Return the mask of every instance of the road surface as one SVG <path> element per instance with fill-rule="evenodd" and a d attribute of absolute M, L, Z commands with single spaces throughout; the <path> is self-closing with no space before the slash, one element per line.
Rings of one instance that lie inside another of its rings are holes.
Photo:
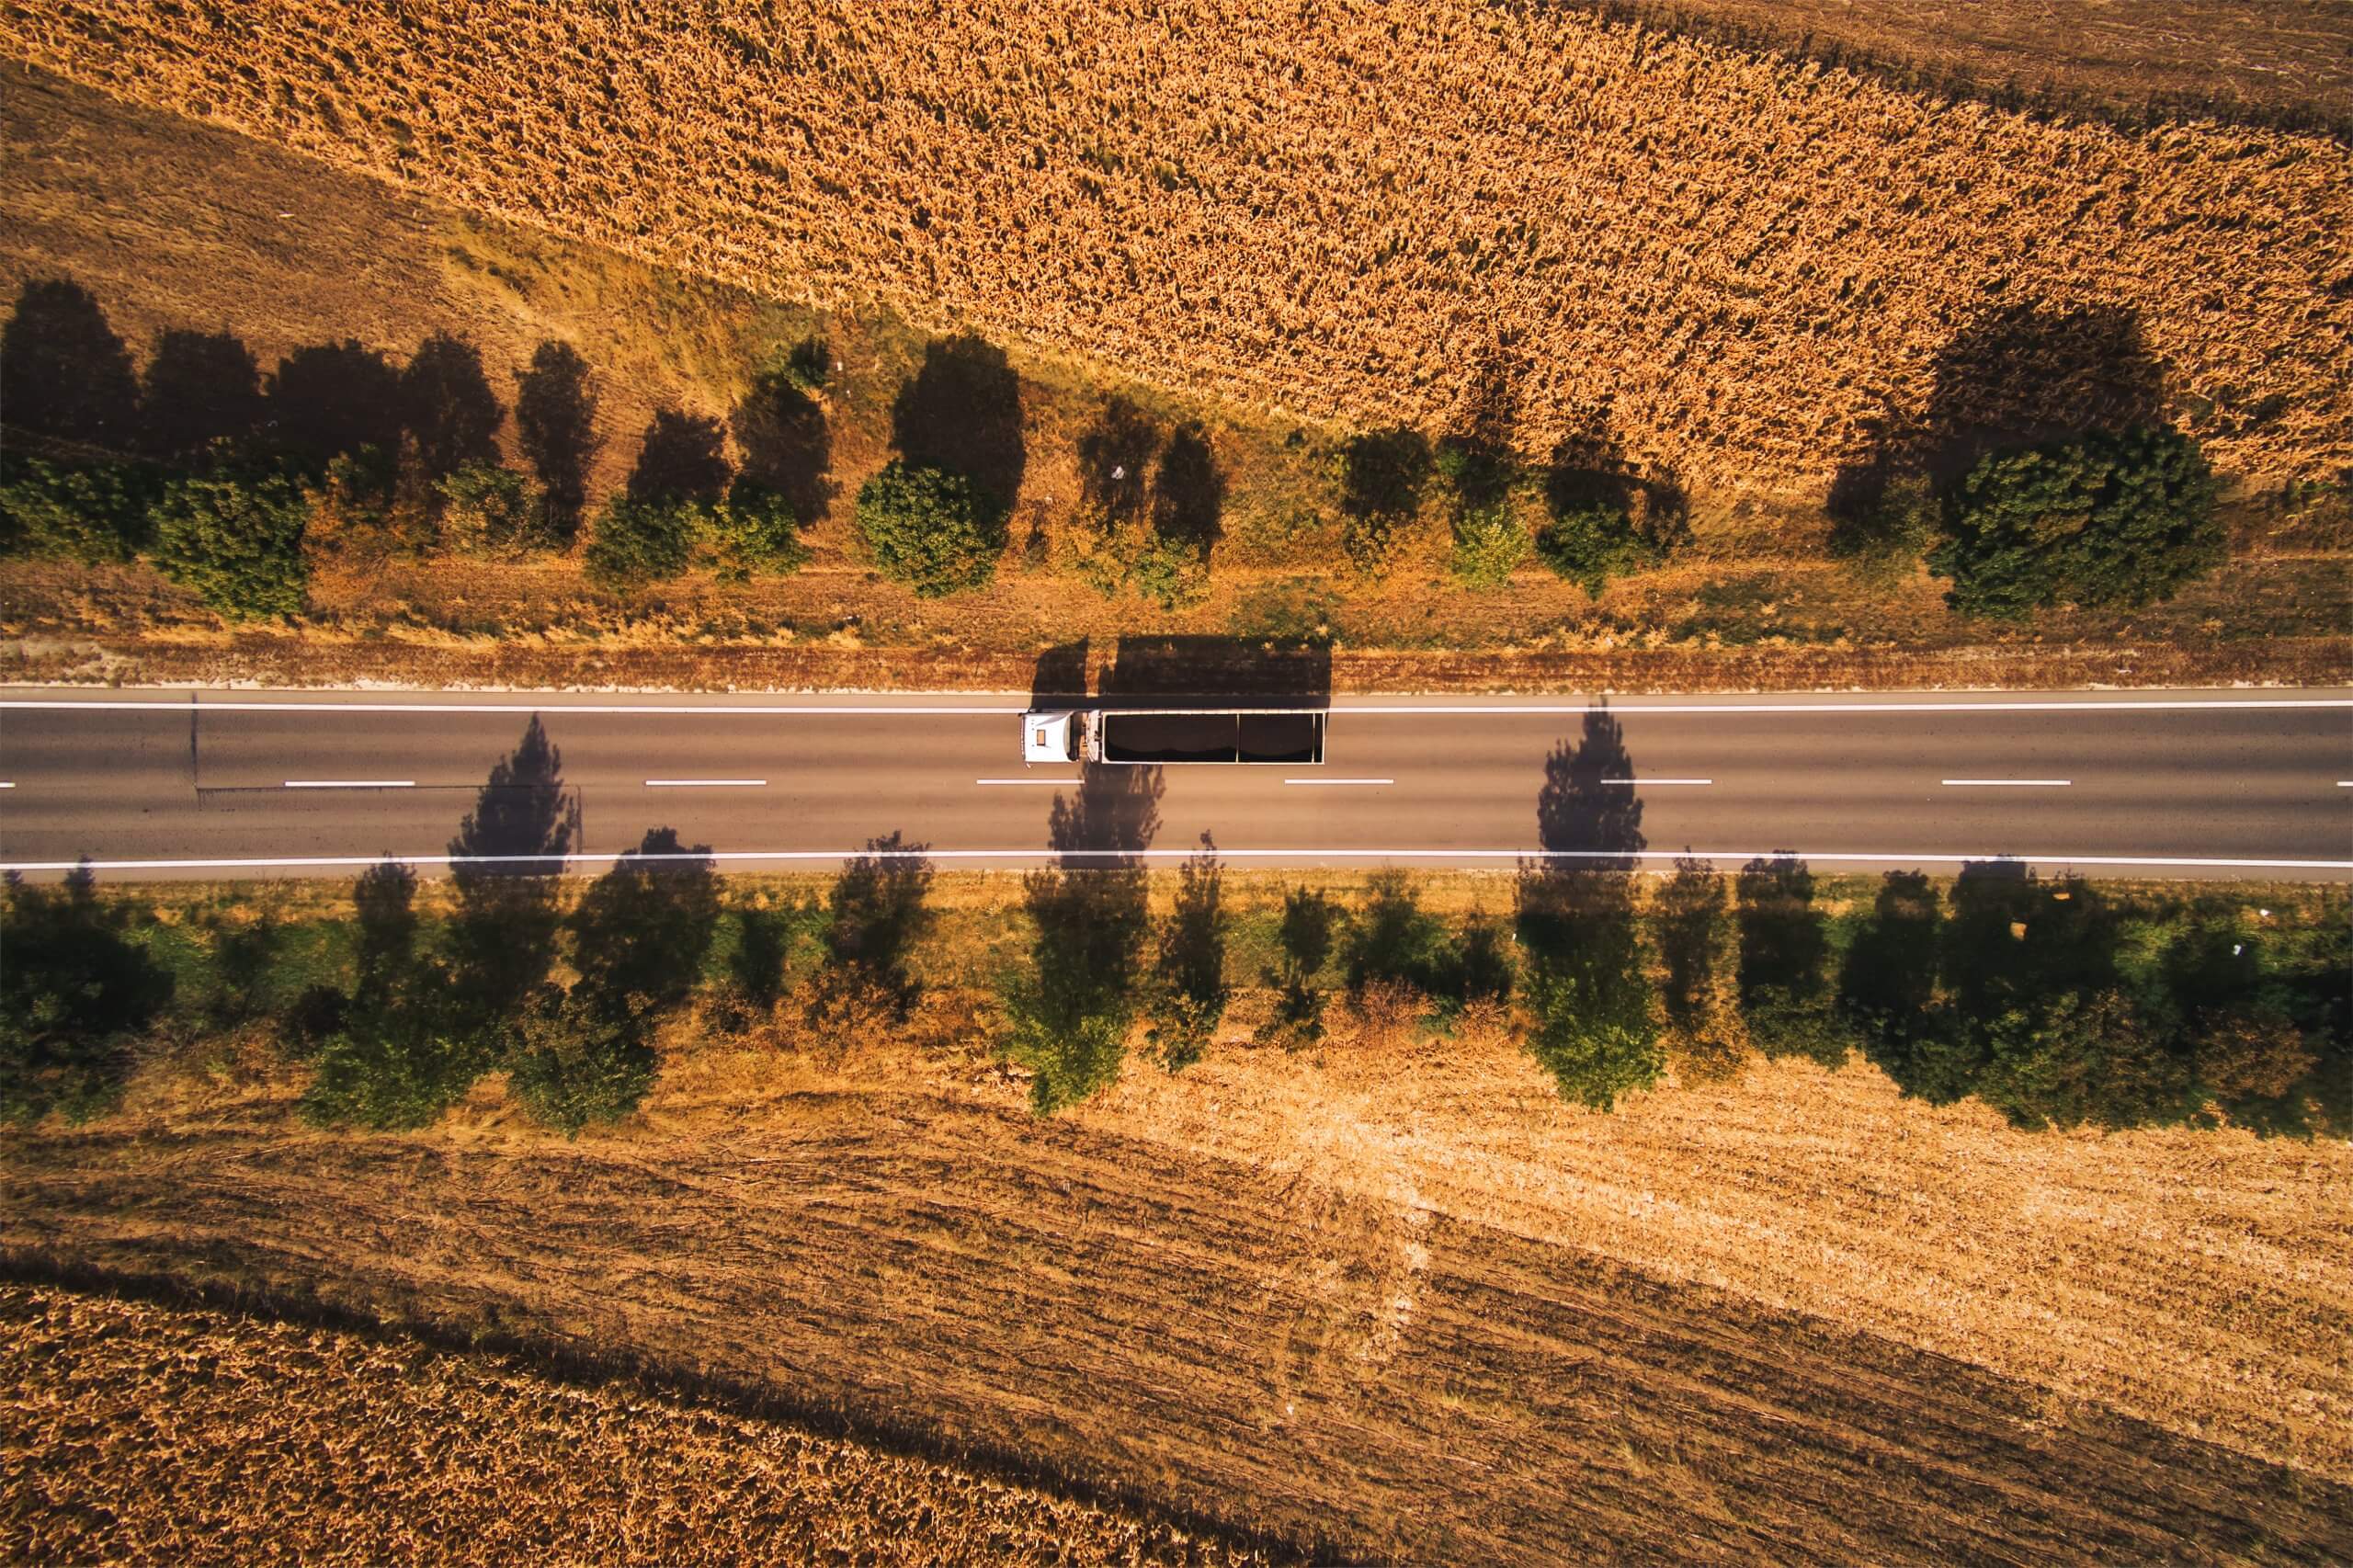
<path fill-rule="evenodd" d="M 0 690 L 0 865 L 47 877 L 86 857 L 113 880 L 347 875 L 388 854 L 436 873 L 492 768 L 540 717 L 581 823 L 571 869 L 589 871 L 657 826 L 717 851 L 724 869 L 824 866 L 893 831 L 948 866 L 1040 864 L 1059 846 L 1080 858 L 1183 856 L 1206 831 L 1234 863 L 1503 866 L 1544 850 L 1571 864 L 1664 867 L 1687 850 L 1728 865 L 1787 850 L 1825 869 L 1951 869 L 1995 858 L 2096 875 L 2353 880 L 2353 692 L 2331 691 L 1577 699 L 1335 698 L 1324 765 L 1097 769 L 1077 824 L 1081 768 L 1021 765 L 1017 696 L 764 697 L 40 690 Z"/>

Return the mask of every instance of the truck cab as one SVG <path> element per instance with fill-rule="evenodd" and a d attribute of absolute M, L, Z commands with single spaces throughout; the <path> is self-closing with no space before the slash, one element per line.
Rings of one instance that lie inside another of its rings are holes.
<path fill-rule="evenodd" d="M 1066 763 L 1081 760 L 1085 714 L 1074 710 L 1032 710 L 1025 714 L 1023 724 L 1023 759 L 1025 764 Z"/>

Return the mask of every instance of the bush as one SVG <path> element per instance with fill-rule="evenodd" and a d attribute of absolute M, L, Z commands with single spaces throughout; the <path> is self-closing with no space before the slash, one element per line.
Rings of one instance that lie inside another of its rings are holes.
<path fill-rule="evenodd" d="M 808 559 L 808 551 L 799 535 L 799 520 L 786 496 L 754 481 L 738 478 L 722 502 L 709 513 L 705 525 L 708 547 L 719 574 L 724 581 L 747 581 L 753 574 L 785 575 L 799 568 Z"/>
<path fill-rule="evenodd" d="M 125 936 L 126 914 L 97 900 L 93 875 L 84 867 L 54 890 L 32 887 L 9 872 L 5 907 L 0 913 L 0 1118 L 31 1121 L 54 1107 L 77 1119 L 101 1109 L 120 1088 L 128 1045 L 172 997 L 173 978 Z"/>
<path fill-rule="evenodd" d="M 193 589 L 213 609 L 234 619 L 297 615 L 304 606 L 309 567 L 301 546 L 310 506 L 292 482 L 281 474 L 242 472 L 229 467 L 210 476 L 176 480 L 166 486 L 153 511 L 155 562 L 166 576 Z"/>
<path fill-rule="evenodd" d="M 598 512 L 595 531 L 583 559 L 587 578 L 597 586 L 615 589 L 676 577 L 689 565 L 702 517 L 693 502 L 676 496 L 646 498 L 620 494 L 609 498 Z"/>
<path fill-rule="evenodd" d="M 1589 595 L 1598 597 L 1609 580 L 1657 563 L 1663 553 L 1641 533 L 1629 508 L 1602 500 L 1556 510 L 1536 535 L 1533 547 L 1539 559 L 1560 577 L 1580 584 Z"/>
<path fill-rule="evenodd" d="M 542 506 L 534 486 L 518 472 L 496 464 L 467 462 L 435 484 L 443 505 L 439 535 L 444 547 L 465 554 L 510 555 L 541 543 Z"/>
<path fill-rule="evenodd" d="M 1530 549 L 1530 539 L 1507 503 L 1465 511 L 1454 520 L 1452 570 L 1458 579 L 1474 590 L 1503 586 Z"/>
<path fill-rule="evenodd" d="M 91 564 L 126 560 L 145 541 L 153 485 L 147 471 L 126 464 L 56 465 L 40 460 L 9 457 L 0 468 L 0 549 L 34 554 L 62 556 Z"/>
<path fill-rule="evenodd" d="M 925 597 L 936 597 L 985 585 L 991 579 L 1006 540 L 1003 521 L 986 521 L 972 483 L 962 475 L 893 460 L 862 485 L 856 503 L 856 521 L 881 572 Z"/>
<path fill-rule="evenodd" d="M 511 1027 L 508 1051 L 511 1090 L 534 1119 L 574 1136 L 592 1123 L 614 1121 L 634 1110 L 653 1084 L 657 1058 L 648 1038 L 652 1025 L 637 998 L 617 1010 L 582 985 L 568 991 L 547 985 L 532 994 Z"/>
<path fill-rule="evenodd" d="M 1987 457 L 1971 472 L 1946 507 L 1945 539 L 1929 556 L 1931 570 L 1953 581 L 1946 602 L 1961 614 L 1995 619 L 2019 619 L 2035 608 L 2061 603 L 2137 608 L 2165 597 L 2220 563 L 2226 551 L 2222 528 L 2213 514 L 2215 483 L 2195 440 L 2174 430 L 2136 429 L 2120 435 L 2101 434 Z"/>

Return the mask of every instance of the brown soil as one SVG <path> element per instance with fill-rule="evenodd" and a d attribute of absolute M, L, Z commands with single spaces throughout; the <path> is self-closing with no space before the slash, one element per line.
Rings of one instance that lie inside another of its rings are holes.
<path fill-rule="evenodd" d="M 625 1381 L 555 1382 L 519 1358 L 431 1350 L 412 1342 L 307 1327 L 217 1310 L 180 1310 L 42 1286 L 0 1284 L 0 1549 L 17 1562 L 549 1563 L 844 1562 L 882 1564 L 955 1561 L 1069 1565 L 1263 1562 L 1262 1553 L 959 1469 L 696 1405 Z"/>
<path fill-rule="evenodd" d="M 1901 1104 L 1876 1073 L 1767 1067 L 1730 1087 L 1654 1096 L 1609 1119 L 1563 1109 L 1526 1058 L 1499 1046 L 1289 1058 L 1222 1045 L 1203 1068 L 1171 1080 L 1138 1063 L 1109 1100 L 1047 1123 L 1019 1109 L 1019 1087 L 951 1030 L 926 1051 L 833 1045 L 818 1058 L 708 1045 L 674 1059 L 648 1108 L 621 1133 L 563 1144 L 524 1132 L 492 1084 L 440 1129 L 404 1138 L 314 1134 L 290 1120 L 291 1085 L 274 1070 L 151 1085 L 112 1123 L 11 1137 L 1 1158 L 0 1244 L 22 1253 L 642 1365 L 825 1416 L 1024 1462 L 1187 1514 L 1343 1551 L 1422 1561 L 2325 1561 L 2352 1550 L 2347 1150 L 2222 1133 L 2029 1138 L 1978 1110 Z"/>

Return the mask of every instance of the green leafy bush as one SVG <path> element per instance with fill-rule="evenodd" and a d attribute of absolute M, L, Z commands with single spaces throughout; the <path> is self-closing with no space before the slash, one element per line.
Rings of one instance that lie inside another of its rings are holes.
<path fill-rule="evenodd" d="M 1486 507 L 1464 510 L 1454 520 L 1452 570 L 1458 580 L 1475 590 L 1502 587 L 1530 550 L 1529 535 L 1506 502 Z"/>
<path fill-rule="evenodd" d="M 1536 535 L 1533 547 L 1540 561 L 1563 579 L 1580 584 L 1589 595 L 1599 596 L 1610 579 L 1656 564 L 1662 554 L 1638 528 L 1629 508 L 1605 501 L 1594 501 L 1556 510 Z"/>
<path fill-rule="evenodd" d="M 9 456 L 0 462 L 0 549 L 39 555 L 62 556 L 89 563 L 126 560 L 146 540 L 153 483 L 147 471 L 123 464 L 60 465 L 35 459 Z"/>
<path fill-rule="evenodd" d="M 534 1119 L 574 1136 L 590 1124 L 615 1121 L 638 1107 L 654 1080 L 657 1058 L 650 1041 L 649 1006 L 641 998 L 631 997 L 617 1008 L 585 987 L 545 986 L 533 994 L 511 1026 L 508 1060 L 512 1090 Z"/>
<path fill-rule="evenodd" d="M 723 500 L 708 514 L 705 524 L 707 545 L 721 578 L 742 582 L 756 574 L 785 575 L 805 563 L 809 552 L 799 533 L 799 521 L 786 496 L 754 481 L 738 478 Z"/>
<path fill-rule="evenodd" d="M 130 1043 L 172 997 L 174 979 L 126 937 L 127 912 L 97 898 L 94 878 L 85 866 L 55 889 L 33 887 L 8 872 L 5 906 L 0 908 L 0 1118 L 30 1121 L 54 1107 L 77 1119 L 102 1109 L 120 1089 Z"/>
<path fill-rule="evenodd" d="M 1982 461 L 1946 505 L 1945 539 L 1929 556 L 1931 570 L 1953 581 L 1946 599 L 1954 609 L 1975 618 L 2018 619 L 2038 608 L 2059 604 L 2138 607 L 2164 598 L 2219 564 L 2225 555 L 2224 533 L 2214 514 L 2215 483 L 2195 440 L 2171 429 L 2135 429 L 1992 455 Z"/>
<path fill-rule="evenodd" d="M 1005 544 L 1004 523 L 985 517 L 971 481 L 959 473 L 892 460 L 862 486 L 855 505 L 858 526 L 881 572 L 927 598 L 983 586 L 990 581 Z"/>
<path fill-rule="evenodd" d="M 588 580 L 602 588 L 616 589 L 676 577 L 689 566 L 703 516 L 692 501 L 678 496 L 640 497 L 623 494 L 608 498 L 597 514 L 594 533 L 583 557 Z"/>
<path fill-rule="evenodd" d="M 443 503 L 439 535 L 445 548 L 468 554 L 511 555 L 542 543 L 543 508 L 537 489 L 521 473 L 496 464 L 468 461 L 434 485 Z"/>
<path fill-rule="evenodd" d="M 194 590 L 212 609 L 236 619 L 293 615 L 303 609 L 309 570 L 302 545 L 310 504 L 291 480 L 281 474 L 242 471 L 230 465 L 210 475 L 176 480 L 166 486 L 153 511 L 155 562 L 165 574 Z"/>

